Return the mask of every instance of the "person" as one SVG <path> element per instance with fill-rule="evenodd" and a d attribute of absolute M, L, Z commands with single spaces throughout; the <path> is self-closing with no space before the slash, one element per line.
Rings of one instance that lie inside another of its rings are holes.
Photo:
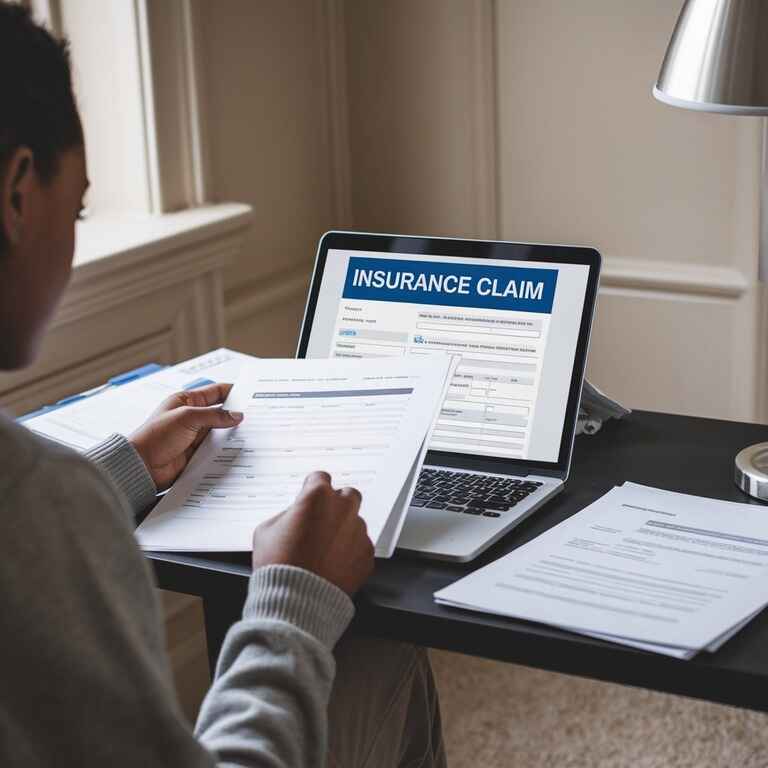
<path fill-rule="evenodd" d="M 351 598 L 373 570 L 373 550 L 360 515 L 360 494 L 352 488 L 334 488 L 328 474 L 311 473 L 293 505 L 254 530 L 253 570 L 241 620 L 230 629 L 194 730 L 185 722 L 174 695 L 158 603 L 148 567 L 133 538 L 134 521 L 178 475 L 209 430 L 235 426 L 243 416 L 220 408 L 230 387 L 213 385 L 173 396 L 130 438 L 115 434 L 84 457 L 42 439 L 0 414 L 0 600 L 0 763 L 4 766 L 225 766 L 314 767 L 436 766 L 445 764 L 436 694 L 425 652 L 410 646 L 344 635 L 355 609 Z M 22 5 L 0 2 L 0 370 L 17 369 L 33 361 L 46 325 L 68 281 L 74 250 L 74 231 L 88 183 L 83 134 L 73 93 L 67 47 L 34 22 Z"/>

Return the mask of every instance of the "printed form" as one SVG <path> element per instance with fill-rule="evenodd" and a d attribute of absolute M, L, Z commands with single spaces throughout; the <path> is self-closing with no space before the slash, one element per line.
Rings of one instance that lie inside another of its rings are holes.
<path fill-rule="evenodd" d="M 449 353 L 462 357 L 452 380 L 430 445 L 431 449 L 514 457 L 527 455 L 557 275 L 555 270 L 465 266 L 458 274 L 455 265 L 352 257 L 334 330 L 334 358 L 363 358 L 396 355 L 424 355 Z M 432 300 L 433 308 L 417 303 Z M 386 301 L 379 300 L 383 291 Z"/>
<path fill-rule="evenodd" d="M 628 483 L 613 490 L 581 512 L 504 557 L 435 594 L 440 603 L 535 621 L 678 657 L 689 658 L 701 649 L 716 650 L 768 603 L 768 519 L 762 506 L 719 501 L 669 492 Z"/>
<path fill-rule="evenodd" d="M 135 532 L 142 548 L 205 551 L 249 551 L 254 527 L 292 504 L 308 473 L 321 469 L 331 474 L 334 487 L 353 486 L 363 493 L 361 512 L 379 556 L 391 556 L 403 522 L 411 490 L 426 449 L 426 438 L 439 406 L 453 361 L 446 355 L 437 360 L 418 358 L 371 360 L 364 366 L 353 360 L 264 360 L 245 366 L 224 407 L 244 412 L 244 421 L 234 429 L 210 432 L 179 480 Z"/>

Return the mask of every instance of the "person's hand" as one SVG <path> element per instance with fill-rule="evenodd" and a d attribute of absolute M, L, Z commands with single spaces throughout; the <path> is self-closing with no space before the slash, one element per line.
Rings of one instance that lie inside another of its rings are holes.
<path fill-rule="evenodd" d="M 336 490 L 332 487 L 330 476 L 324 472 L 314 472 L 307 476 L 302 489 L 293 504 L 286 510 L 257 527 L 253 537 L 253 568 L 275 564 L 293 565 L 310 571 L 332 583 L 350 595 L 354 594 L 372 573 L 374 565 L 374 547 L 367 533 L 365 521 L 358 515 L 362 496 L 356 489 L 346 487 Z"/>
<path fill-rule="evenodd" d="M 223 403 L 231 390 L 232 384 L 212 384 L 201 388 L 177 393 L 167 398 L 150 417 L 129 439 L 143 460 L 158 490 L 164 490 L 172 484 L 186 466 L 194 452 L 211 429 L 236 427 L 243 420 L 243 414 L 212 407 Z"/>

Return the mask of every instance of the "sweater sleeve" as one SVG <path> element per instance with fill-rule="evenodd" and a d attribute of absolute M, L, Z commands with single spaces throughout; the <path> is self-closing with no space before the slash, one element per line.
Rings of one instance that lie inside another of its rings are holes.
<path fill-rule="evenodd" d="M 186 723 L 176 700 L 163 635 L 162 618 L 147 563 L 136 545 L 126 501 L 95 467 L 74 454 L 64 453 L 32 463 L 25 474 L 5 483 L 0 529 L 7 555 L 0 559 L 0 585 L 14 585 L 2 591 L 4 632 L 0 660 L 0 765 L 56 765 L 62 755 L 79 766 L 183 766 L 187 768 L 315 768 L 324 765 L 327 746 L 327 702 L 335 670 L 331 649 L 353 615 L 352 603 L 342 591 L 309 572 L 281 565 L 260 569 L 253 574 L 243 617 L 228 633 L 212 687 L 203 705 L 196 732 Z"/>
<path fill-rule="evenodd" d="M 197 739 L 225 765 L 295 767 L 323 765 L 327 748 L 327 705 L 336 668 L 331 650 L 351 620 L 355 608 L 347 595 L 328 582 L 304 570 L 287 566 L 273 566 L 257 570 L 252 576 L 242 620 L 233 626 L 226 637 L 211 689 L 205 699 L 196 728 Z M 115 434 L 89 451 L 87 457 L 104 471 L 129 502 L 135 516 L 154 501 L 157 490 L 141 458 L 125 437 Z"/>
<path fill-rule="evenodd" d="M 155 502 L 157 494 L 157 489 L 151 476 L 139 454 L 127 438 L 119 434 L 114 434 L 85 453 L 85 457 L 101 468 L 110 478 L 113 483 L 125 496 L 134 515 L 138 515 Z"/>
<path fill-rule="evenodd" d="M 335 586 L 310 572 L 289 566 L 269 566 L 255 570 L 252 576 L 242 619 L 230 629 L 221 652 L 212 686 L 203 703 L 195 731 L 198 738 L 223 766 L 269 766 L 275 768 L 316 768 L 324 765 L 327 748 L 327 707 L 335 671 L 332 649 L 352 618 L 354 610 L 351 599 Z"/>
<path fill-rule="evenodd" d="M 33 768 L 62 763 L 83 766 L 183 766 L 191 768 L 213 768 L 214 758 L 195 738 L 177 703 L 165 647 L 162 618 L 148 566 L 136 545 L 126 500 L 96 467 L 75 454 L 54 449 L 42 455 L 4 491 L 0 527 L 6 555 L 0 559 L 0 582 L 3 604 L 3 632 L 0 657 L 0 765 L 22 765 Z"/>

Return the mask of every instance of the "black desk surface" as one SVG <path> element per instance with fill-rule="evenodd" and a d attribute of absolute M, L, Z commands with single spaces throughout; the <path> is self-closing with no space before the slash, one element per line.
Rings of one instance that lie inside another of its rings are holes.
<path fill-rule="evenodd" d="M 429 646 L 546 669 L 768 711 L 768 611 L 762 613 L 715 654 L 702 653 L 691 661 L 681 661 L 525 622 L 439 606 L 433 602 L 433 593 L 478 567 L 510 551 L 578 511 L 614 486 L 628 480 L 676 491 L 741 502 L 751 501 L 733 484 L 733 455 L 748 444 L 768 440 L 768 427 L 638 411 L 622 421 L 607 423 L 598 435 L 577 437 L 571 475 L 565 491 L 471 564 L 455 565 L 401 556 L 378 562 L 375 574 L 357 600 L 356 625 L 361 631 Z M 155 569 L 160 587 L 203 596 L 209 640 L 213 656 L 228 626 L 238 617 L 250 569 L 247 556 L 147 553 Z"/>

